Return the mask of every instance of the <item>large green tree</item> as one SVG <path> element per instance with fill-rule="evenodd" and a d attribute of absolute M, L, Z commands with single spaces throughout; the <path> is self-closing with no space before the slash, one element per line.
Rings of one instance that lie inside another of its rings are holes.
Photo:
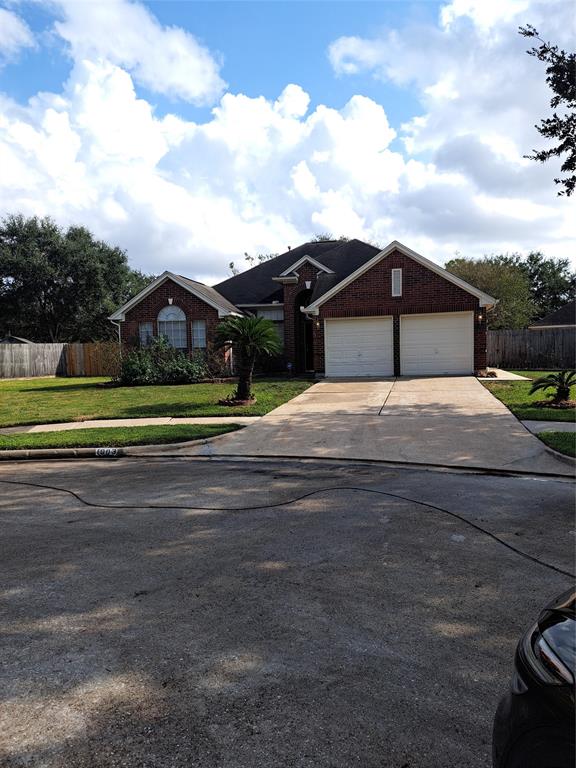
<path fill-rule="evenodd" d="M 0 334 L 9 332 L 40 342 L 88 341 L 114 338 L 117 332 L 107 318 L 111 312 L 148 283 L 152 278 L 129 268 L 125 251 L 98 240 L 84 227 L 74 226 L 64 230 L 49 218 L 25 217 L 21 215 L 9 215 L 0 222 Z"/>
<path fill-rule="evenodd" d="M 478 259 L 456 258 L 446 263 L 445 267 L 448 271 L 499 300 L 495 308 L 487 314 L 488 327 L 492 329 L 517 329 L 526 327 L 535 315 L 536 307 L 531 293 L 529 280 L 523 269 L 515 262 L 514 257 L 502 256 L 491 256 Z"/>
<path fill-rule="evenodd" d="M 569 260 L 547 257 L 539 251 L 533 251 L 526 258 L 519 254 L 503 254 L 474 259 L 460 257 L 447 262 L 446 269 L 464 280 L 499 299 L 497 307 L 488 314 L 489 327 L 494 329 L 521 328 L 559 308 L 575 297 L 576 274 L 572 272 Z"/>
<path fill-rule="evenodd" d="M 534 150 L 528 158 L 541 162 L 545 162 L 553 157 L 563 158 L 561 172 L 567 175 L 553 180 L 562 188 L 557 194 L 570 196 L 576 187 L 576 53 L 569 53 L 542 39 L 535 28 L 530 25 L 519 28 L 519 34 L 539 42 L 526 52 L 546 64 L 546 80 L 553 94 L 549 105 L 554 111 L 551 117 L 545 118 L 535 127 L 542 136 L 557 142 L 554 146 L 541 150 Z"/>
<path fill-rule="evenodd" d="M 569 301 L 575 298 L 576 290 L 576 274 L 572 271 L 569 259 L 555 259 L 545 256 L 540 251 L 532 252 L 524 259 L 517 257 L 519 266 L 523 269 L 528 279 L 533 300 L 536 306 L 535 319 L 539 319 L 558 309 Z"/>

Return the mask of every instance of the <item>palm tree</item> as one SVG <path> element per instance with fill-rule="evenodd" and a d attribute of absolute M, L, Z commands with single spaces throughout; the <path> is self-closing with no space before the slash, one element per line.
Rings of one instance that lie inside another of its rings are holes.
<path fill-rule="evenodd" d="M 252 380 L 255 362 L 260 356 L 273 356 L 281 351 L 280 338 L 273 322 L 264 318 L 248 316 L 229 316 L 218 325 L 216 333 L 216 346 L 220 348 L 232 346 L 235 356 L 238 375 L 238 383 L 234 397 L 238 400 L 252 400 Z"/>
<path fill-rule="evenodd" d="M 556 392 L 553 398 L 553 402 L 559 403 L 570 399 L 570 390 L 571 386 L 576 385 L 576 370 L 564 370 L 556 373 L 552 373 L 537 379 L 533 382 L 530 390 L 530 394 L 540 390 L 544 391 L 551 388 L 555 388 Z"/>

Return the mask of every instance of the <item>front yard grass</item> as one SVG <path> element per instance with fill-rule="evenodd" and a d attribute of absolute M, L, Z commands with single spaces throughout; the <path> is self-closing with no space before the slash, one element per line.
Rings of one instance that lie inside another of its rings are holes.
<path fill-rule="evenodd" d="M 563 432 L 547 431 L 538 434 L 538 437 L 550 447 L 559 452 L 569 456 L 576 457 L 576 433 L 572 432 Z"/>
<path fill-rule="evenodd" d="M 182 424 L 180 425 L 161 425 L 130 427 L 112 427 L 76 429 L 54 432 L 27 433 L 14 435 L 0 435 L 0 451 L 15 449 L 67 448 L 92 447 L 116 447 L 183 442 L 211 437 L 240 429 L 240 424 L 196 425 Z"/>
<path fill-rule="evenodd" d="M 230 407 L 218 405 L 218 400 L 226 397 L 234 391 L 234 383 L 105 388 L 99 385 L 110 380 L 106 378 L 40 378 L 34 379 L 0 381 L 0 427 L 89 420 L 96 419 L 169 416 L 174 417 L 245 416 L 261 416 L 298 395 L 314 383 L 308 380 L 259 379 L 255 381 L 253 389 L 258 402 L 248 407 Z"/>
<path fill-rule="evenodd" d="M 490 390 L 492 394 L 504 403 L 516 417 L 522 420 L 559 421 L 567 422 L 576 421 L 576 409 L 570 409 L 565 410 L 535 406 L 535 402 L 547 399 L 547 394 L 540 391 L 529 395 L 531 381 L 483 381 L 484 385 Z M 526 377 L 532 380 L 547 375 L 551 371 L 510 371 Z M 576 385 L 571 390 L 571 399 L 576 399 Z M 553 390 L 548 390 L 552 394 Z"/>

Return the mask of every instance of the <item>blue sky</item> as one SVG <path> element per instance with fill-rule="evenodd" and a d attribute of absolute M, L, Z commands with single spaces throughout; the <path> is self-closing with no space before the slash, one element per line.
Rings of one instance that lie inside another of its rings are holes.
<path fill-rule="evenodd" d="M 308 2 L 304 0 L 259 0 L 250 3 L 243 0 L 180 1 L 144 2 L 162 24 L 190 29 L 199 40 L 223 60 L 222 74 L 232 92 L 241 92 L 253 97 L 276 98 L 287 83 L 298 83 L 310 94 L 312 108 L 321 103 L 340 108 L 359 90 L 365 95 L 385 103 L 390 120 L 400 123 L 410 118 L 418 108 L 417 95 L 408 89 L 374 79 L 368 72 L 352 77 L 335 77 L 327 55 L 329 43 L 343 35 L 368 36 L 376 31 L 397 27 L 410 19 L 425 22 L 437 17 L 439 3 L 379 2 L 373 0 L 349 2 L 345 0 Z M 19 7 L 30 28 L 45 43 L 36 49 L 27 51 L 18 61 L 7 65 L 0 73 L 0 87 L 8 94 L 24 102 L 40 90 L 58 90 L 69 74 L 72 63 L 62 42 L 52 37 L 50 31 L 55 16 L 48 8 L 37 4 L 25 3 Z M 175 110 L 189 119 L 200 120 L 208 118 L 209 107 L 200 108 L 181 100 L 169 99 L 139 86 L 138 91 L 157 107 L 159 115 Z"/>
<path fill-rule="evenodd" d="M 441 263 L 452 256 L 540 249 L 553 256 L 573 256 L 576 237 L 571 201 L 559 199 L 552 180 L 558 168 L 533 164 L 522 157 L 542 142 L 533 125 L 550 111 L 542 64 L 525 55 L 526 42 L 517 35 L 518 24 L 534 23 L 551 39 L 569 45 L 570 3 L 563 0 L 446 0 L 442 2 L 280 1 L 140 2 L 133 0 L 40 0 L 20 3 L 0 0 L 0 215 L 20 211 L 28 215 L 50 215 L 64 225 L 84 223 L 100 237 L 126 248 L 133 264 L 153 272 L 168 267 L 208 282 L 223 277 L 230 260 L 240 261 L 243 253 L 281 251 L 323 231 L 354 236 L 384 245 L 395 238 Z"/>

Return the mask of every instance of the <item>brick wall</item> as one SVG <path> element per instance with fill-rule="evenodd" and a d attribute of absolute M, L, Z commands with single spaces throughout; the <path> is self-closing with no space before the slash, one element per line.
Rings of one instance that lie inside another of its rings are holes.
<path fill-rule="evenodd" d="M 318 275 L 318 268 L 308 263 L 304 263 L 298 270 L 299 278 L 297 283 L 293 285 L 284 285 L 284 353 L 287 361 L 295 365 L 297 360 L 296 347 L 297 326 L 300 313 L 300 309 L 295 304 L 296 299 L 299 294 L 306 289 L 306 282 L 310 281 L 312 291 Z M 314 341 L 314 350 L 316 347 L 316 341 Z"/>
<path fill-rule="evenodd" d="M 171 280 L 168 280 L 147 296 L 133 308 L 127 312 L 125 321 L 121 323 L 121 335 L 123 343 L 130 344 L 137 343 L 139 338 L 139 324 L 143 322 L 153 322 L 153 336 L 158 335 L 157 318 L 159 311 L 169 304 L 168 298 L 173 298 L 172 304 L 182 309 L 186 315 L 187 327 L 187 348 L 191 351 L 191 321 L 204 319 L 206 323 L 207 342 L 209 345 L 213 341 L 216 328 L 219 322 L 218 311 Z"/>
<path fill-rule="evenodd" d="M 325 370 L 324 351 L 324 320 L 328 318 L 390 316 L 394 317 L 395 367 L 397 375 L 400 369 L 399 348 L 399 317 L 403 314 L 423 314 L 437 312 L 474 311 L 474 366 L 477 371 L 486 367 L 486 335 L 485 308 L 480 308 L 477 298 L 403 254 L 396 251 L 385 258 L 320 307 L 320 313 L 314 325 L 314 345 L 315 371 L 320 372 Z M 402 297 L 391 297 L 391 272 L 393 268 L 402 268 Z M 482 321 L 477 321 L 480 313 L 483 317 Z"/>

